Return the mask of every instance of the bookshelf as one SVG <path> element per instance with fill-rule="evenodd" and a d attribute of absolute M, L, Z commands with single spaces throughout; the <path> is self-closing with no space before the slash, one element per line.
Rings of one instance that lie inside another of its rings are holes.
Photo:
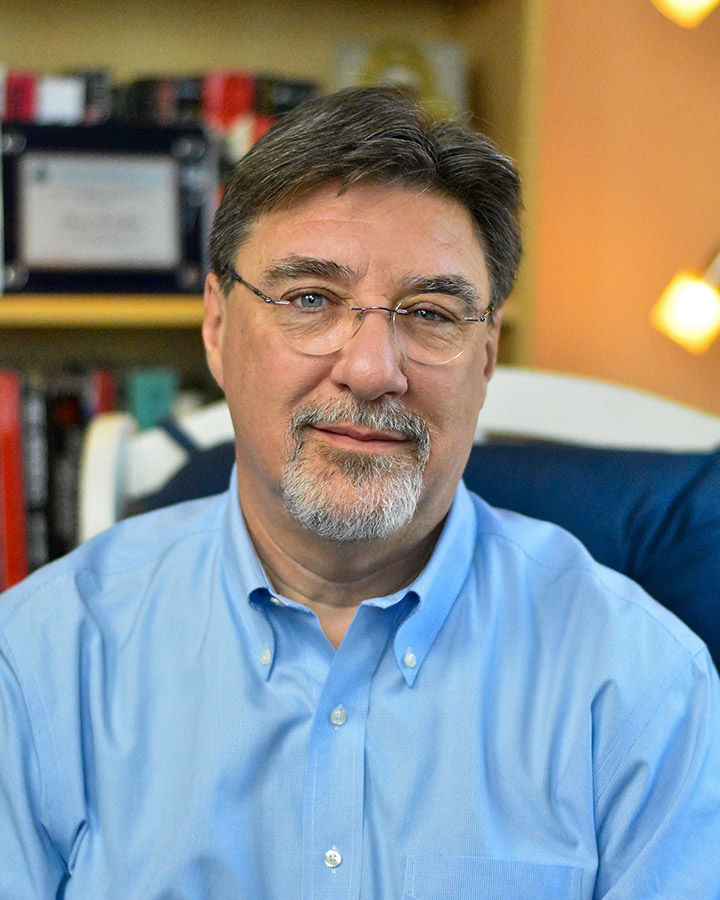
<path fill-rule="evenodd" d="M 0 40 L 0 64 L 10 68 L 29 68 L 45 73 L 107 65 L 119 81 L 151 74 L 189 74 L 214 68 L 240 68 L 315 80 L 324 91 L 333 89 L 336 45 L 343 38 L 359 36 L 370 41 L 393 37 L 415 41 L 452 40 L 463 44 L 469 66 L 475 123 L 516 159 L 525 179 L 526 232 L 526 257 L 517 288 L 505 315 L 503 361 L 522 363 L 529 359 L 532 282 L 532 220 L 534 208 L 535 130 L 538 102 L 537 71 L 543 0 L 369 0 L 310 0 L 304 4 L 283 0 L 268 5 L 261 0 L 166 0 L 153 6 L 141 0 L 120 0 L 110 8 L 87 0 L 58 5 L 52 0 L 28 0 L 21 4 L 3 2 L 3 34 Z M 10 295 L 0 298 L 1 365 L 27 367 L 75 364 L 80 360 L 106 366 L 120 359 L 133 366 L 150 360 L 184 369 L 205 367 L 198 333 L 202 310 L 201 299 L 180 297 Z"/>

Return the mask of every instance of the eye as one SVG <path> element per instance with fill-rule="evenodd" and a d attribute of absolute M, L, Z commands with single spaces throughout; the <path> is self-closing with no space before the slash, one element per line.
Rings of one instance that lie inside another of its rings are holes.
<path fill-rule="evenodd" d="M 291 303 L 295 308 L 303 310 L 313 310 L 325 308 L 330 304 L 329 298 L 325 295 L 316 291 L 305 291 L 297 294 L 291 298 Z"/>
<path fill-rule="evenodd" d="M 439 325 L 456 323 L 459 321 L 458 316 L 455 311 L 437 304 L 422 303 L 407 307 L 408 313 L 416 320 L 430 324 L 435 324 Z"/>

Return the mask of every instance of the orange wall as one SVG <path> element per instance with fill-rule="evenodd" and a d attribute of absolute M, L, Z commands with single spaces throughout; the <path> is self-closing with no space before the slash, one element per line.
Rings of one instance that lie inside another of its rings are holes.
<path fill-rule="evenodd" d="M 650 327 L 648 312 L 676 269 L 704 267 L 720 242 L 720 7 L 697 30 L 687 31 L 666 20 L 648 0 L 553 0 L 547 4 L 539 158 L 532 365 L 598 376 L 651 390 L 720 414 L 720 337 L 703 356 L 693 356 Z"/>

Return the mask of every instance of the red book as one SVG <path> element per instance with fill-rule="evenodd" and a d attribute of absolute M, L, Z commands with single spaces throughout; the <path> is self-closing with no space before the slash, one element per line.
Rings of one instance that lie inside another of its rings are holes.
<path fill-rule="evenodd" d="M 7 588 L 23 579 L 28 573 L 22 443 L 21 391 L 20 379 L 16 372 L 0 371 L 0 587 Z"/>
<path fill-rule="evenodd" d="M 101 369 L 92 369 L 89 374 L 86 396 L 86 413 L 89 418 L 105 413 L 114 411 L 116 407 L 117 381 L 115 373 L 109 370 Z"/>
<path fill-rule="evenodd" d="M 205 76 L 203 87 L 203 120 L 208 127 L 221 133 L 225 133 L 232 129 L 239 118 L 254 111 L 256 82 L 255 76 L 247 73 L 230 71 L 212 71 Z"/>
<path fill-rule="evenodd" d="M 12 69 L 7 72 L 6 81 L 6 95 L 5 120 L 27 123 L 31 123 L 35 120 L 38 96 L 38 83 L 39 79 L 37 73 Z"/>

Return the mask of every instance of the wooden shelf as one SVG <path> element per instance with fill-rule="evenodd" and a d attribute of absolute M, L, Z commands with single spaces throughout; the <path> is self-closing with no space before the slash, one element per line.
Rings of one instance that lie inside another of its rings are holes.
<path fill-rule="evenodd" d="M 37 328 L 196 328 L 202 322 L 203 306 L 202 299 L 194 296 L 160 295 L 137 296 L 119 295 L 89 295 L 85 297 L 58 295 L 7 295 L 0 298 L 0 327 Z"/>

